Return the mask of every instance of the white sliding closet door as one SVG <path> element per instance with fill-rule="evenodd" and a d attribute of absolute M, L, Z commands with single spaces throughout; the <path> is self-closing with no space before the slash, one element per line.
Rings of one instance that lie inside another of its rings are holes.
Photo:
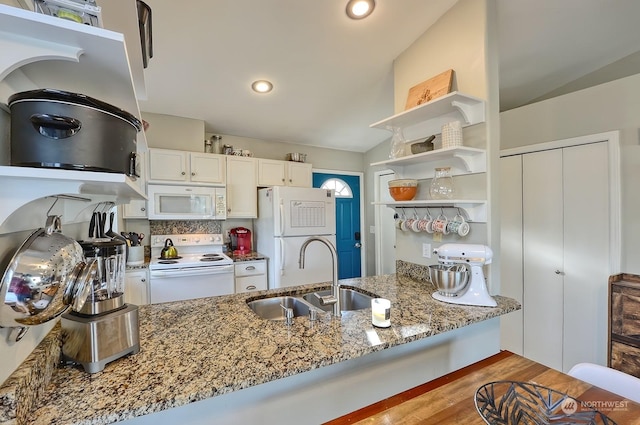
<path fill-rule="evenodd" d="M 563 270 L 563 211 L 562 150 L 551 150 L 523 155 L 523 230 L 524 308 L 524 356 L 543 364 L 558 369 L 562 369 L 564 295 L 562 274 L 557 273 Z"/>
<path fill-rule="evenodd" d="M 501 159 L 502 182 L 501 191 L 503 218 L 501 225 L 501 252 L 502 266 L 501 285 L 504 294 L 522 300 L 521 339 L 513 328 L 520 324 L 517 315 L 508 324 L 502 321 L 503 347 L 517 352 L 520 346 L 524 356 L 553 368 L 566 372 L 576 363 L 585 361 L 606 365 L 607 331 L 607 286 L 611 268 L 611 194 L 608 145 L 605 141 L 508 156 Z M 521 177 L 521 192 L 517 189 Z"/>
<path fill-rule="evenodd" d="M 606 365 L 608 303 L 607 299 L 610 270 L 610 232 L 608 147 L 606 143 L 595 143 L 563 149 L 564 213 L 564 272 L 565 304 L 564 327 L 565 339 L 562 370 L 567 371 L 576 363 L 586 361 Z"/>

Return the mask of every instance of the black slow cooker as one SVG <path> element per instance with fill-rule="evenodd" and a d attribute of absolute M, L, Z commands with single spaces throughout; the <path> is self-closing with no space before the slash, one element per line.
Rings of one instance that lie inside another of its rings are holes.
<path fill-rule="evenodd" d="M 85 95 L 52 89 L 40 89 L 13 94 L 8 100 L 11 113 L 11 165 L 23 166 L 55 168 L 122 173 L 135 176 L 136 142 L 137 133 L 142 129 L 140 120 L 128 112 L 104 102 Z"/>

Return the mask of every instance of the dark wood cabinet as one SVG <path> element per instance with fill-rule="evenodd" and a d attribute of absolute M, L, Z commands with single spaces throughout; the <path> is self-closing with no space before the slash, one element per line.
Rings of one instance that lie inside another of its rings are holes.
<path fill-rule="evenodd" d="M 608 366 L 640 378 L 640 275 L 619 274 L 609 277 L 609 293 L 610 297 L 609 310 L 609 329 Z"/>

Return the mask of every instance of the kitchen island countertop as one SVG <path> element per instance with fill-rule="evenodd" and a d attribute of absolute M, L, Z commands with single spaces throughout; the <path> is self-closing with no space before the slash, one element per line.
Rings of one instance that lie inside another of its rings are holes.
<path fill-rule="evenodd" d="M 300 293 L 329 286 L 319 284 L 153 305 L 140 306 L 140 353 L 108 363 L 104 371 L 91 375 L 76 367 L 66 366 L 54 370 L 50 382 L 33 411 L 27 411 L 6 393 L 7 387 L 17 384 L 14 380 L 25 375 L 22 365 L 5 383 L 5 389 L 0 389 L 0 421 L 11 416 L 6 401 L 13 400 L 13 409 L 18 412 L 15 424 L 106 424 L 156 412 L 229 393 L 351 359 L 490 319 L 520 309 L 519 302 L 509 298 L 495 295 L 498 306 L 493 308 L 447 304 L 432 299 L 433 286 L 398 274 L 340 280 L 341 285 L 356 288 L 391 300 L 391 327 L 386 329 L 374 328 L 371 324 L 371 309 L 347 312 L 338 320 L 327 313 L 319 316 L 317 322 L 310 322 L 308 317 L 296 317 L 290 327 L 279 322 L 260 319 L 245 305 L 248 300 L 271 295 Z M 59 344 L 60 329 L 58 325 L 42 343 Z M 39 346 L 32 355 L 44 357 Z M 34 359 L 24 361 L 33 368 Z M 373 331 L 378 338 L 370 338 Z"/>

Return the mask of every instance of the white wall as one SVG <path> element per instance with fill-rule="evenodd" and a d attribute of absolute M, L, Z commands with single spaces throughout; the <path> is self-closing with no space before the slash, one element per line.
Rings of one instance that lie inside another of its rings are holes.
<path fill-rule="evenodd" d="M 449 69 L 454 69 L 454 83 L 452 89 L 486 99 L 488 92 L 486 81 L 485 54 L 486 13 L 484 0 L 460 0 L 431 27 L 395 60 L 394 69 L 394 109 L 396 114 L 404 110 L 409 89 L 419 83 Z"/>
<path fill-rule="evenodd" d="M 306 162 L 311 163 L 315 169 L 325 169 L 360 172 L 364 171 L 364 154 L 359 152 L 346 151 L 298 144 L 285 142 L 272 141 L 228 135 L 222 135 L 221 144 L 229 144 L 235 149 L 247 149 L 251 151 L 254 157 L 281 160 L 286 160 L 286 153 L 297 152 L 307 154 Z M 212 133 L 207 133 L 207 138 L 211 137 Z"/>
<path fill-rule="evenodd" d="M 161 114 L 143 113 L 141 117 L 150 124 L 145 133 L 149 147 L 203 152 L 205 131 L 204 121 L 200 120 Z"/>
<path fill-rule="evenodd" d="M 639 139 L 640 117 L 640 74 L 638 74 L 594 87 L 501 113 L 501 149 L 533 145 L 539 143 L 614 130 L 621 131 L 622 227 L 622 272 L 636 274 L 640 274 L 640 264 L 638 252 L 640 252 L 640 193 L 637 188 L 640 177 L 640 152 Z"/>
<path fill-rule="evenodd" d="M 249 149 L 255 158 L 285 160 L 287 153 L 298 152 L 307 154 L 307 162 L 312 163 L 314 168 L 364 172 L 364 153 L 337 150 L 277 141 L 269 141 L 230 135 L 219 134 L 222 135 L 221 144 L 228 144 L 237 149 Z M 142 112 L 143 119 L 149 122 L 150 126 L 146 133 L 148 147 L 203 152 L 205 139 L 209 139 L 212 134 L 205 132 L 204 121 L 182 117 Z"/>

